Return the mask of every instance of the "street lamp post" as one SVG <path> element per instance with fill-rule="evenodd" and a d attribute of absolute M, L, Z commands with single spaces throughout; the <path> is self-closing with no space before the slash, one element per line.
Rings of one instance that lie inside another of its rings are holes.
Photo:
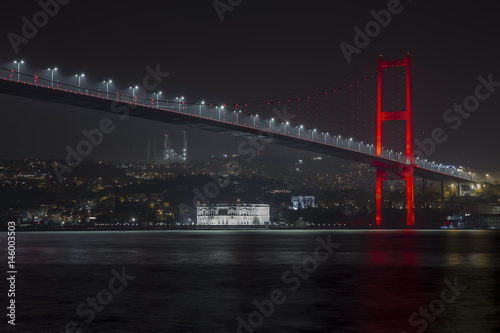
<path fill-rule="evenodd" d="M 201 118 L 202 114 L 202 105 L 206 104 L 204 103 L 206 102 L 202 101 L 199 106 L 199 115 Z"/>
<path fill-rule="evenodd" d="M 103 84 L 106 84 L 106 98 L 109 98 L 109 84 L 112 83 L 112 80 L 107 80 L 109 81 L 103 81 Z"/>
<path fill-rule="evenodd" d="M 353 140 L 351 137 L 348 141 L 348 147 L 346 148 L 350 149 L 350 142 L 354 141 Z"/>
<path fill-rule="evenodd" d="M 134 86 L 136 87 L 130 87 L 128 88 L 132 90 L 132 98 L 133 98 L 132 102 L 135 103 L 135 89 L 138 89 L 138 86 Z"/>
<path fill-rule="evenodd" d="M 17 69 L 18 77 L 18 81 L 20 81 L 20 68 L 21 64 L 24 64 L 24 61 L 22 60 L 20 61 L 14 61 L 15 64 L 17 64 L 18 70 Z"/>
<path fill-rule="evenodd" d="M 176 97 L 176 100 L 178 100 L 178 105 L 179 109 L 178 110 L 180 114 L 181 108 L 181 101 L 184 100 L 184 97 Z"/>
<path fill-rule="evenodd" d="M 289 124 L 288 120 L 286 123 L 285 121 L 284 127 L 285 131 L 284 132 L 285 136 L 287 133 L 287 125 L 289 125 Z"/>
<path fill-rule="evenodd" d="M 160 90 L 157 94 L 156 92 L 156 98 L 157 96 L 156 100 L 157 102 L 156 105 L 157 103 L 157 108 L 159 108 L 159 95 L 163 94 L 162 93 Z"/>
<path fill-rule="evenodd" d="M 327 143 L 327 139 L 328 133 L 329 132 L 325 133 L 324 141 L 325 145 Z"/>
<path fill-rule="evenodd" d="M 221 110 L 224 109 L 224 106 L 220 106 L 219 108 L 218 106 L 216 107 L 218 110 L 218 119 L 220 122 L 221 118 Z"/>
<path fill-rule="evenodd" d="M 312 141 L 315 141 L 314 133 L 318 130 L 314 129 L 311 131 L 311 134 L 312 138 L 311 136 Z"/>
<path fill-rule="evenodd" d="M 272 131 L 272 123 L 274 120 L 274 118 L 271 118 L 269 122 L 269 129 L 271 133 Z"/>
<path fill-rule="evenodd" d="M 54 87 L 54 71 L 57 71 L 58 70 L 56 66 L 55 68 L 48 68 L 48 71 L 52 72 L 51 73 L 51 86 Z"/>
<path fill-rule="evenodd" d="M 132 103 L 135 103 L 135 90 L 139 88 L 140 87 L 136 86 L 134 87 L 129 87 L 129 89 L 132 89 Z"/>
<path fill-rule="evenodd" d="M 299 139 L 301 139 L 301 130 L 303 127 L 303 125 L 300 125 L 299 128 Z"/>
<path fill-rule="evenodd" d="M 81 75 L 75 74 L 75 77 L 78 77 L 78 88 L 80 93 L 81 89 L 81 78 L 85 76 L 84 74 L 79 74 Z"/>
<path fill-rule="evenodd" d="M 254 128 L 256 128 L 256 118 L 258 118 L 258 114 L 257 113 L 254 117 Z"/>
<path fill-rule="evenodd" d="M 237 111 L 233 111 L 236 113 L 236 125 L 238 125 L 239 120 L 238 115 L 239 117 L 239 113 L 241 113 L 241 109 L 240 111 L 235 110 Z"/>

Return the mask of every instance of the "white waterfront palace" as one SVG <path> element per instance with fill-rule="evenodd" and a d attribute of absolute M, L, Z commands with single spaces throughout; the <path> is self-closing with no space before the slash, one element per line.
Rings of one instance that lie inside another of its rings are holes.
<path fill-rule="evenodd" d="M 270 206 L 267 204 L 249 204 L 227 205 L 206 205 L 204 204 L 197 207 L 197 225 L 220 226 L 225 226 L 246 225 L 250 226 L 257 225 L 265 225 L 270 223 Z"/>

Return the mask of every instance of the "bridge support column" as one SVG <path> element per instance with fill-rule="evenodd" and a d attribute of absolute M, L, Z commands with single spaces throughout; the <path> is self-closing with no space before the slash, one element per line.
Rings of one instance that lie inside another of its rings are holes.
<path fill-rule="evenodd" d="M 382 195 L 383 181 L 388 179 L 395 180 L 406 180 L 407 220 L 407 227 L 413 227 L 415 222 L 414 215 L 414 177 L 413 166 L 414 162 L 413 157 L 413 125 L 412 102 L 412 93 L 410 63 L 410 57 L 409 55 L 403 59 L 395 60 L 384 60 L 380 57 L 378 63 L 377 96 L 377 127 L 376 150 L 377 156 L 382 157 L 383 148 L 383 123 L 386 121 L 405 121 L 406 128 L 405 165 L 396 169 L 392 166 L 388 165 L 377 165 L 376 198 L 376 225 L 381 227 L 382 221 Z M 406 73 L 406 110 L 391 112 L 384 112 L 383 95 L 383 75 L 384 69 L 393 67 L 405 67 Z"/>
<path fill-rule="evenodd" d="M 380 227 L 382 220 L 382 198 L 383 178 L 383 170 L 379 169 L 377 169 L 376 182 L 376 225 Z"/>
<path fill-rule="evenodd" d="M 411 227 L 414 226 L 414 173 L 413 166 L 406 166 L 401 168 L 393 167 L 384 169 L 380 168 L 377 169 L 376 194 L 376 225 L 381 227 L 382 219 L 382 197 L 383 181 L 390 181 L 401 180 L 406 182 L 406 188 L 407 226 Z"/>
<path fill-rule="evenodd" d="M 415 203 L 414 202 L 414 177 L 413 166 L 409 166 L 407 174 L 405 178 L 406 182 L 407 200 L 407 226 L 412 227 L 413 227 L 415 223 L 414 212 Z"/>

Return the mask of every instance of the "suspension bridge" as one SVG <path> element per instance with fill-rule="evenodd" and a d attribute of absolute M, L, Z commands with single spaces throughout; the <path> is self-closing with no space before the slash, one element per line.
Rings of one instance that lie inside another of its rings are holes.
<path fill-rule="evenodd" d="M 143 95 L 136 94 L 140 87 L 131 87 L 124 93 L 109 90 L 109 81 L 102 82 L 100 88 L 81 85 L 82 75 L 75 75 L 75 82 L 60 82 L 54 79 L 54 69 L 48 69 L 51 75 L 47 77 L 25 73 L 20 70 L 21 62 L 14 62 L 17 68 L 0 67 L 0 93 L 113 113 L 126 112 L 129 116 L 185 126 L 253 140 L 262 140 L 266 142 L 314 152 L 370 165 L 376 168 L 376 225 L 380 226 L 382 222 L 382 190 L 384 181 L 399 180 L 406 182 L 406 223 L 409 228 L 415 225 L 414 177 L 459 183 L 475 183 L 475 175 L 465 168 L 432 161 L 414 150 L 411 60 L 409 55 L 402 59 L 392 60 L 378 59 L 377 69 L 356 79 L 342 78 L 305 91 L 278 98 L 248 103 L 237 103 L 218 105 L 203 102 L 189 103 L 182 96 L 175 99 L 163 99 L 158 91 Z"/>

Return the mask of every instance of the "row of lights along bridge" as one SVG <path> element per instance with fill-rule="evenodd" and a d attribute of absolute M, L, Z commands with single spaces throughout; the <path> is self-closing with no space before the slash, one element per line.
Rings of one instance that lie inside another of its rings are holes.
<path fill-rule="evenodd" d="M 304 125 L 290 126 L 290 121 L 285 121 L 280 124 L 275 124 L 275 118 L 271 118 L 267 120 L 260 120 L 259 114 L 249 116 L 254 128 L 307 140 L 319 142 L 368 154 L 375 155 L 375 148 L 373 144 L 368 144 L 361 142 L 357 142 L 352 138 L 346 139 L 339 136 L 330 136 L 328 132 L 322 132 L 321 134 L 315 129 L 308 130 L 304 129 Z M 46 69 L 50 74 L 50 79 L 41 78 L 37 75 L 33 76 L 21 72 L 22 66 L 25 62 L 22 60 L 17 60 L 13 62 L 17 67 L 17 81 L 21 82 L 21 75 L 34 78 L 35 83 L 38 84 L 38 80 L 44 80 L 48 82 L 53 89 L 64 89 L 60 86 L 67 86 L 71 92 L 71 88 L 77 88 L 80 94 L 82 90 L 82 81 L 85 77 L 85 73 L 73 75 L 78 81 L 78 86 L 54 81 L 54 75 L 59 69 L 56 67 Z M 167 99 L 159 100 L 163 92 L 159 91 L 153 93 L 153 98 L 141 98 L 151 101 L 151 105 L 156 106 L 156 108 L 165 108 L 160 102 L 165 103 L 167 108 L 172 111 L 177 106 L 178 112 L 185 110 L 186 103 L 197 107 L 197 115 L 193 109 L 193 116 L 204 117 L 202 113 L 202 108 L 206 103 L 202 101 L 198 103 L 187 103 L 186 102 L 184 97 L 176 97 L 175 102 Z M 461 167 L 445 165 L 416 157 L 414 162 L 417 166 L 439 172 L 470 179 L 472 174 L 466 171 Z M 240 124 L 240 118 L 241 110 L 236 110 L 226 114 L 225 110 L 226 105 L 215 106 L 218 121 L 230 122 L 234 121 L 236 125 L 247 126 L 246 119 L 244 125 Z M 386 158 L 404 163 L 404 155 L 405 154 L 383 149 L 382 157 Z M 132 94 L 122 96 L 131 98 L 132 103 L 139 104 L 136 92 L 139 88 L 137 85 L 128 87 Z M 114 82 L 111 79 L 102 81 L 102 85 L 106 87 L 106 99 L 109 99 L 110 92 L 109 87 Z M 95 97 L 101 97 L 101 89 L 93 89 L 85 88 L 85 94 L 94 96 L 93 91 L 98 95 Z M 236 121 L 225 118 L 227 114 L 233 114 Z M 11 79 L 14 80 L 15 69 L 11 69 Z M 116 99 L 120 99 L 120 93 L 110 93 L 116 96 Z M 221 116 L 221 112 L 225 115 L 223 119 Z"/>

